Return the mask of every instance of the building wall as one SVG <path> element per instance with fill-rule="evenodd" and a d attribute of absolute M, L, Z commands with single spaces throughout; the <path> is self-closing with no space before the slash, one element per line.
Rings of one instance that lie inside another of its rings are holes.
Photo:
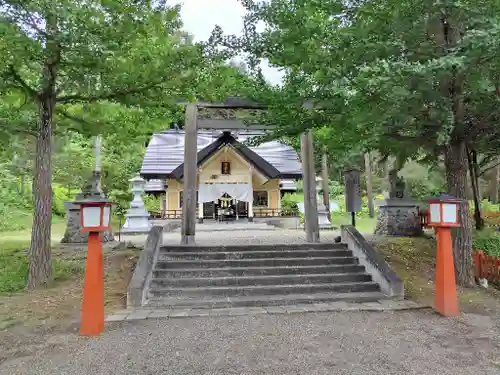
<path fill-rule="evenodd" d="M 179 209 L 179 193 L 182 189 L 182 184 L 176 180 L 172 179 L 171 179 L 167 181 L 168 186 L 167 193 L 167 210 L 171 210 L 170 211 Z"/>
<path fill-rule="evenodd" d="M 269 180 L 269 181 L 261 185 L 255 175 L 253 181 L 253 191 L 266 191 L 268 195 L 268 204 L 267 208 L 272 209 L 280 209 L 280 193 L 279 195 L 280 187 L 280 180 L 278 179 Z"/>
<path fill-rule="evenodd" d="M 269 180 L 263 183 L 262 178 L 258 174 L 258 172 L 252 171 L 251 166 L 230 148 L 226 148 L 217 153 L 213 158 L 199 168 L 198 179 L 198 183 L 252 183 L 253 187 L 253 191 L 265 191 L 267 194 L 268 205 L 264 208 L 271 209 L 279 209 L 281 205 L 280 186 L 280 179 Z M 168 180 L 167 183 L 168 188 L 167 193 L 167 210 L 179 210 L 180 199 L 179 194 L 183 189 L 182 181 L 172 180 Z M 231 163 L 231 170 L 229 175 L 221 175 L 221 163 L 227 161 Z M 258 210 L 258 206 L 254 206 L 254 211 Z"/>
<path fill-rule="evenodd" d="M 205 164 L 200 167 L 199 182 L 204 183 L 249 183 L 251 179 L 251 172 L 249 164 L 243 159 L 232 149 L 228 147 L 225 147 L 210 160 Z M 230 162 L 230 175 L 225 175 L 221 174 L 221 162 Z"/>

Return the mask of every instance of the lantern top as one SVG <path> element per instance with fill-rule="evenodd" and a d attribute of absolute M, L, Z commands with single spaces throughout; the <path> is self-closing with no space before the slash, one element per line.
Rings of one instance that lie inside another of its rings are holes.
<path fill-rule="evenodd" d="M 77 200 L 72 203 L 79 205 L 92 204 L 103 204 L 103 205 L 107 204 L 111 204 L 112 205 L 116 203 L 100 195 L 91 195 L 81 199 Z"/>
<path fill-rule="evenodd" d="M 139 174 L 136 174 L 134 177 L 129 180 L 129 182 L 133 183 L 136 182 L 143 182 L 145 181 L 142 177 L 141 178 Z"/>
<path fill-rule="evenodd" d="M 433 197 L 428 198 L 428 201 L 436 201 L 453 202 L 457 202 L 461 201 L 461 200 L 449 194 L 444 192 L 440 192 L 439 194 Z"/>

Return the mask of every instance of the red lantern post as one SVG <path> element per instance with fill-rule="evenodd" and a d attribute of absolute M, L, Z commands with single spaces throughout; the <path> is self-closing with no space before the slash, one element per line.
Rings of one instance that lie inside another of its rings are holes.
<path fill-rule="evenodd" d="M 97 335 L 104 330 L 104 278 L 103 261 L 102 244 L 100 232 L 111 230 L 111 208 L 112 202 L 99 196 L 92 196 L 88 198 L 74 203 L 80 204 L 81 232 L 89 232 L 83 295 L 81 323 L 80 334 L 87 336 Z"/>
<path fill-rule="evenodd" d="M 428 227 L 435 227 L 437 245 L 436 258 L 436 275 L 435 308 L 441 315 L 450 317 L 459 315 L 458 302 L 456 288 L 451 228 L 460 226 L 458 222 L 458 199 L 445 193 L 441 193 L 433 198 L 429 199 L 429 208 Z"/>

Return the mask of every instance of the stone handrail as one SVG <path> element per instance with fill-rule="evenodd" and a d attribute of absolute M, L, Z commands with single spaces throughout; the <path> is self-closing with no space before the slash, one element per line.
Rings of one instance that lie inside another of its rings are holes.
<path fill-rule="evenodd" d="M 398 299 L 404 299 L 404 286 L 402 281 L 391 268 L 389 264 L 385 260 L 366 240 L 358 231 L 356 228 L 350 225 L 343 225 L 341 228 L 341 236 L 342 242 L 347 244 L 349 250 L 353 252 L 354 256 L 358 258 L 360 264 L 364 266 L 368 273 L 372 275 L 373 280 L 379 284 L 382 291 L 386 296 Z"/>
<path fill-rule="evenodd" d="M 163 226 L 153 226 L 149 233 L 143 250 L 141 253 L 128 287 L 127 298 L 127 307 L 140 307 L 146 299 L 146 295 L 149 282 L 152 275 L 153 266 L 159 250 L 162 244 L 163 232 Z"/>

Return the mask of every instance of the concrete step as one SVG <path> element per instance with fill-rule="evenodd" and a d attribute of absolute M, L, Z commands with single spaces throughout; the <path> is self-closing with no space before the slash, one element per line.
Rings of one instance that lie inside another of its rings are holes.
<path fill-rule="evenodd" d="M 317 284 L 350 282 L 367 282 L 372 280 L 371 275 L 364 273 L 353 274 L 349 273 L 341 274 L 318 274 L 296 275 L 277 275 L 255 276 L 212 277 L 176 278 L 153 278 L 151 281 L 151 288 L 172 287 L 199 287 L 222 286 L 270 286 L 274 285 Z"/>
<path fill-rule="evenodd" d="M 176 252 L 160 253 L 158 260 L 213 260 L 236 259 L 244 259 L 257 258 L 261 259 L 274 258 L 300 258 L 323 257 L 352 257 L 353 255 L 352 251 L 348 250 L 320 250 L 313 249 L 309 250 L 286 250 L 264 251 L 221 252 Z"/>
<path fill-rule="evenodd" d="M 150 296 L 159 297 L 193 297 L 197 298 L 208 295 L 229 297 L 240 296 L 272 295 L 295 294 L 309 294 L 325 292 L 366 292 L 379 291 L 379 285 L 371 281 L 366 282 L 350 282 L 319 284 L 300 284 L 268 285 L 229 286 L 203 287 L 150 287 Z"/>
<path fill-rule="evenodd" d="M 347 257 L 319 257 L 297 258 L 287 258 L 243 259 L 197 260 L 170 260 L 163 258 L 158 259 L 155 269 L 204 268 L 244 267 L 269 267 L 292 266 L 330 265 L 352 264 L 357 263 L 357 259 L 348 255 Z"/>
<path fill-rule="evenodd" d="M 197 298 L 180 298 L 152 297 L 148 300 L 146 305 L 151 307 L 174 308 L 207 308 L 248 307 L 279 306 L 314 303 L 324 303 L 340 301 L 351 302 L 372 302 L 388 298 L 380 292 L 346 292 L 344 293 L 331 293 L 297 294 L 257 296 L 243 296 L 220 298 L 208 296 Z"/>
<path fill-rule="evenodd" d="M 215 246 L 197 246 L 199 245 L 191 246 L 187 245 L 163 246 L 160 249 L 160 253 L 169 252 L 233 252 L 256 251 L 297 250 L 326 250 L 347 249 L 347 245 L 342 243 L 304 243 L 302 244 L 270 244 L 258 245 L 254 244 L 250 245 Z"/>
<path fill-rule="evenodd" d="M 195 268 L 155 269 L 153 272 L 153 278 L 162 278 L 166 277 L 173 278 L 212 277 L 247 276 L 270 275 L 295 275 L 318 274 L 328 273 L 332 274 L 345 273 L 365 273 L 365 267 L 354 262 L 353 264 L 327 265 L 310 265 L 267 267 L 242 267 L 210 268 Z"/>

